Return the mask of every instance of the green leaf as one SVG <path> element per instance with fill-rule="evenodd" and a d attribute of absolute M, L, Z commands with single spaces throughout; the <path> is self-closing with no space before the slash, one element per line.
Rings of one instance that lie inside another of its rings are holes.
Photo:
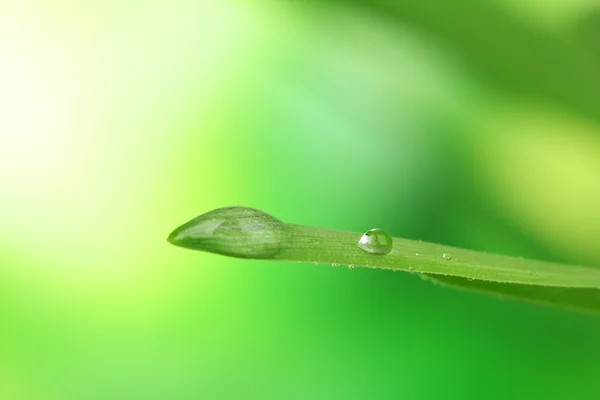
<path fill-rule="evenodd" d="M 457 0 L 450 2 L 371 0 L 343 0 L 344 5 L 355 4 L 360 10 L 399 27 L 412 26 L 425 32 L 427 36 L 438 40 L 452 54 L 463 61 L 470 68 L 479 72 L 498 88 L 520 94 L 531 93 L 583 113 L 600 122 L 600 82 L 597 78 L 598 62 L 590 56 L 584 46 L 536 30 L 504 10 L 497 3 L 474 0 Z M 465 20 L 465 16 L 477 16 L 476 19 Z M 341 0 L 332 0 L 333 4 Z"/>
<path fill-rule="evenodd" d="M 486 281 L 470 280 L 464 278 L 453 276 L 449 276 L 431 275 L 423 274 L 423 277 L 443 286 L 448 286 L 471 291 L 493 295 L 503 298 L 531 302 L 542 305 L 553 306 L 571 310 L 591 313 L 600 315 L 600 290 L 593 288 L 581 288 L 559 287 L 513 284 Z"/>
<path fill-rule="evenodd" d="M 241 258 L 320 263 L 407 271 L 424 274 L 440 282 L 467 289 L 491 293 L 569 308 L 600 312 L 600 268 L 561 264 L 486 253 L 419 241 L 397 238 L 392 238 L 392 250 L 387 255 L 377 254 L 365 250 L 359 244 L 362 234 L 285 223 L 274 217 L 259 210 L 243 207 L 229 207 L 211 211 L 190 221 L 173 231 L 168 239 L 173 244 L 181 247 Z"/>

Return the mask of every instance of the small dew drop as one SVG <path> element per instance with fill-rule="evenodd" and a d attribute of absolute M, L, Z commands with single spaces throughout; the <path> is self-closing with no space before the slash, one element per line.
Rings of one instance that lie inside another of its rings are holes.
<path fill-rule="evenodd" d="M 452 260 L 453 257 L 451 253 L 443 253 L 442 257 L 446 260 Z"/>
<path fill-rule="evenodd" d="M 418 253 L 416 253 L 415 256 L 418 257 L 421 255 Z"/>
<path fill-rule="evenodd" d="M 332 267 L 334 268 L 338 266 L 337 265 L 336 263 L 332 263 L 331 266 Z"/>
<path fill-rule="evenodd" d="M 375 228 L 368 231 L 362 235 L 358 242 L 359 247 L 366 252 L 374 254 L 383 255 L 389 254 L 392 250 L 393 243 L 391 235 L 385 231 L 380 229 Z"/>
<path fill-rule="evenodd" d="M 468 278 L 466 279 L 470 282 L 474 281 L 474 278 Z"/>
<path fill-rule="evenodd" d="M 353 269 L 355 268 L 355 265 L 353 264 L 349 264 L 348 268 L 352 270 Z"/>
<path fill-rule="evenodd" d="M 413 267 L 411 266 L 409 266 L 408 270 L 411 271 L 413 271 Z"/>

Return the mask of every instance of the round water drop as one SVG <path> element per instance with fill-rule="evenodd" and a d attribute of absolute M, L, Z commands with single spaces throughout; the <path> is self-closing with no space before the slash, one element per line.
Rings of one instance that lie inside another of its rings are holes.
<path fill-rule="evenodd" d="M 371 229 L 362 235 L 357 245 L 363 250 L 369 253 L 383 255 L 390 253 L 392 250 L 392 238 L 389 233 L 380 229 Z"/>
<path fill-rule="evenodd" d="M 421 254 L 417 253 L 415 255 L 416 257 L 420 257 L 418 256 Z"/>
<path fill-rule="evenodd" d="M 442 257 L 446 260 L 452 260 L 453 257 L 451 253 L 443 253 Z"/>
<path fill-rule="evenodd" d="M 351 264 L 347 267 L 352 270 L 353 269 L 355 268 L 355 265 L 353 264 Z"/>
<path fill-rule="evenodd" d="M 337 267 L 337 264 L 336 263 L 332 263 L 331 265 L 333 268 Z"/>
<path fill-rule="evenodd" d="M 413 267 L 411 266 L 409 266 L 408 270 L 411 271 L 413 271 Z"/>

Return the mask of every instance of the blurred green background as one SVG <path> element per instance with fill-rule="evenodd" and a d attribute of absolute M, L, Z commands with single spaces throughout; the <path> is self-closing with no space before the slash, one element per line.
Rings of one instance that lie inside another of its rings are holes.
<path fill-rule="evenodd" d="M 357 231 L 380 227 L 396 236 L 532 258 L 600 266 L 600 9 L 593 0 L 335 1 L 69 1 L 6 0 L 0 10 L 0 400 L 109 399 L 597 399 L 600 395 L 600 318 L 437 287 L 413 275 L 388 271 L 240 260 L 174 248 L 164 240 L 173 228 L 197 215 L 221 206 L 240 205 L 260 208 L 288 222 Z"/>

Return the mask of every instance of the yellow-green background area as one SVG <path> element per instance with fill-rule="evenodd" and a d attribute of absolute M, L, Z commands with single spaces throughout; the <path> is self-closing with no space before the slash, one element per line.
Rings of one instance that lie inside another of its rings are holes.
<path fill-rule="evenodd" d="M 519 256 L 600 266 L 600 80 L 600 23 L 593 1 L 455 1 L 451 2 L 333 1 L 4 1 L 0 6 L 0 396 L 1 400 L 186 399 L 600 399 L 600 318 L 437 287 L 412 274 L 378 270 L 241 260 L 175 248 L 164 240 L 174 227 L 212 208 L 237 205 L 260 208 L 288 222 L 357 231 L 380 227 L 397 236 Z"/>

